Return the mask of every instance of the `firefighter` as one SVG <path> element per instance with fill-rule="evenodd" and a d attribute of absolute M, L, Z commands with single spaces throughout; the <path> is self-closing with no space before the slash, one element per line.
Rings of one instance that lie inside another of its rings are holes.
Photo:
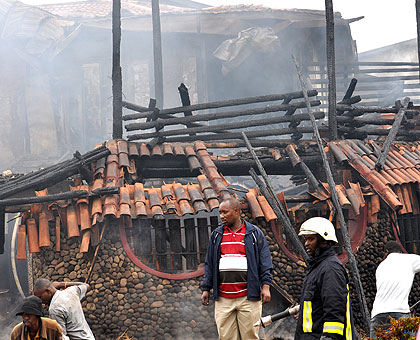
<path fill-rule="evenodd" d="M 299 236 L 303 236 L 305 248 L 310 257 L 309 268 L 304 280 L 300 302 L 300 308 L 294 340 L 313 340 L 317 339 L 326 340 L 353 340 L 353 327 L 349 296 L 348 276 L 344 267 L 336 255 L 332 246 L 338 242 L 333 224 L 327 219 L 320 217 L 313 217 L 304 222 L 301 226 Z"/>

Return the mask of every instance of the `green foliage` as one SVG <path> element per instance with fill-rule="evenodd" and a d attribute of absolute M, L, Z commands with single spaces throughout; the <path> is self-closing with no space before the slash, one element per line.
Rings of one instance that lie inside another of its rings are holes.
<path fill-rule="evenodd" d="M 397 320 L 390 318 L 391 327 L 385 330 L 377 327 L 377 339 L 382 340 L 416 340 L 416 333 L 418 329 L 420 322 L 420 317 L 415 316 L 413 317 L 402 318 Z"/>

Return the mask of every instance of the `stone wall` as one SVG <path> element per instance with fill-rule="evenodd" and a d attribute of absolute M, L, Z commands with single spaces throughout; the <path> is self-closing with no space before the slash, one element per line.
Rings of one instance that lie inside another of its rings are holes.
<path fill-rule="evenodd" d="M 181 339 L 185 340 L 216 339 L 217 332 L 213 319 L 213 308 L 201 306 L 201 292 L 199 288 L 202 278 L 183 280 L 168 280 L 153 276 L 134 265 L 125 253 L 121 244 L 118 230 L 114 229 L 106 231 L 98 256 L 96 265 L 90 283 L 92 290 L 88 293 L 83 305 L 86 318 L 97 339 L 115 339 L 126 330 L 128 335 L 134 339 Z M 34 256 L 34 266 L 35 278 L 46 277 L 54 281 L 70 280 L 83 282 L 88 273 L 89 257 L 80 253 L 76 242 L 69 240 L 62 240 L 62 249 L 59 254 L 51 250 L 44 250 L 39 254 Z"/>

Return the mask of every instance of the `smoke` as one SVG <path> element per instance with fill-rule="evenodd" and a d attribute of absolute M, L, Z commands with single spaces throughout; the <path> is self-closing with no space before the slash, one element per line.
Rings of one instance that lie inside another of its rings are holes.
<path fill-rule="evenodd" d="M 0 330 L 0 340 L 10 340 L 10 336 L 13 329 L 21 320 L 20 320 L 17 318 L 15 323 L 13 325 L 9 326 L 6 327 Z"/>

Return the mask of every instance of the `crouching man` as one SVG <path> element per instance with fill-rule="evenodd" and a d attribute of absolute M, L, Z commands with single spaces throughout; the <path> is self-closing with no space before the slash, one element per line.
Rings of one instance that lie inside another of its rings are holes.
<path fill-rule="evenodd" d="M 10 340 L 63 340 L 62 330 L 58 323 L 54 320 L 43 317 L 42 306 L 42 300 L 35 296 L 30 296 L 25 298 L 20 308 L 18 313 L 15 314 L 22 317 L 23 322 L 14 327 L 11 335 Z"/>

